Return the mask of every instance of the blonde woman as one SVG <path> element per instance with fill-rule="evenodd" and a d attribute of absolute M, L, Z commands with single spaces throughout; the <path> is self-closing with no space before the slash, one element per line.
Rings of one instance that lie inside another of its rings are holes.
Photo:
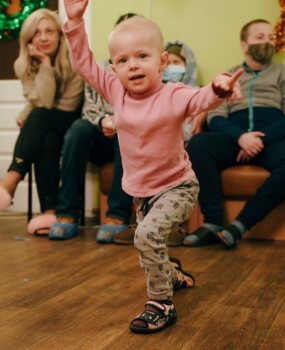
<path fill-rule="evenodd" d="M 79 76 L 72 70 L 65 38 L 61 30 L 62 24 L 60 18 L 57 13 L 47 9 L 39 9 L 30 15 L 23 24 L 20 35 L 20 53 L 14 64 L 15 73 L 22 83 L 23 94 L 27 101 L 26 105 L 17 118 L 17 123 L 21 130 L 15 146 L 12 162 L 5 177 L 0 184 L 0 210 L 4 210 L 10 205 L 18 184 L 25 176 L 31 164 L 35 163 L 35 174 L 42 215 L 36 217 L 29 222 L 28 229 L 29 233 L 47 234 L 51 223 L 55 220 L 54 211 L 57 204 L 59 181 L 59 160 L 64 136 L 67 130 L 80 115 L 79 111 L 82 103 L 83 83 Z"/>

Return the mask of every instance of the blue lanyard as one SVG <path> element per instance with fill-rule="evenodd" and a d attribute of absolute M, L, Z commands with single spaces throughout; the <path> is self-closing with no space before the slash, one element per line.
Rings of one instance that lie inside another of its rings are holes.
<path fill-rule="evenodd" d="M 258 77 L 258 73 L 257 73 L 253 71 L 253 76 L 250 82 L 249 91 L 249 123 L 248 132 L 252 131 L 254 128 L 254 115 L 253 104 L 254 86 L 255 81 Z"/>
<path fill-rule="evenodd" d="M 253 102 L 254 92 L 254 88 L 255 80 L 258 78 L 259 74 L 267 68 L 267 66 L 263 68 L 259 71 L 257 72 L 253 70 L 244 62 L 243 65 L 246 69 L 250 71 L 253 75 L 252 79 L 250 80 L 249 93 L 249 102 L 248 100 L 249 108 L 249 114 L 248 119 L 249 117 L 249 123 L 248 132 L 252 131 L 254 128 L 254 107 Z"/>

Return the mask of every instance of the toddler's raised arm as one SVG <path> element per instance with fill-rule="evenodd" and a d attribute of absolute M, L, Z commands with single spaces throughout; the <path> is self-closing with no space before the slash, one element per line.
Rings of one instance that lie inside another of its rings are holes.
<path fill-rule="evenodd" d="M 64 3 L 67 16 L 68 20 L 68 29 L 71 29 L 75 27 L 82 21 L 86 8 L 88 4 L 89 0 L 64 0 Z"/>

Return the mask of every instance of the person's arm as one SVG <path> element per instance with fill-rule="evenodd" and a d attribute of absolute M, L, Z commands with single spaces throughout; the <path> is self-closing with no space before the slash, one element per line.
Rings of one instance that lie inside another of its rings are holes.
<path fill-rule="evenodd" d="M 87 84 L 85 84 L 84 93 L 84 103 L 82 111 L 82 118 L 88 120 L 93 124 L 101 127 L 102 117 L 103 119 L 106 115 L 113 114 L 111 108 L 105 108 L 108 106 L 106 102 L 104 105 L 104 101 L 103 99 L 92 87 Z"/>
<path fill-rule="evenodd" d="M 103 118 L 105 114 L 101 107 L 102 107 L 101 101 L 98 99 L 98 95 L 95 90 L 94 90 L 87 84 L 85 84 L 84 91 L 84 102 L 82 112 L 82 119 L 88 120 L 89 121 L 93 124 L 99 126 L 99 121 Z"/>
<path fill-rule="evenodd" d="M 241 68 L 232 75 L 225 73 L 226 74 L 221 74 L 215 77 L 212 82 L 198 89 L 191 88 L 190 85 L 186 87 L 190 89 L 190 93 L 182 85 L 176 84 L 175 90 L 180 96 L 178 97 L 182 99 L 187 98 L 188 105 L 187 110 L 185 114 L 193 119 L 195 115 L 196 115 L 202 112 L 209 111 L 215 109 L 219 106 L 228 98 L 232 99 L 237 98 L 239 99 L 241 95 L 238 80 L 243 71 Z"/>
<path fill-rule="evenodd" d="M 83 108 L 82 113 L 82 118 L 89 121 L 100 128 L 103 133 L 106 137 L 112 138 L 116 133 L 116 131 L 114 127 L 113 112 L 112 108 L 107 103 L 94 89 L 87 84 L 85 84 L 85 95 Z"/>
<path fill-rule="evenodd" d="M 191 135 L 194 135 L 200 133 L 207 117 L 207 113 L 205 112 L 201 112 L 193 118 L 191 125 Z M 187 123 L 187 120 L 186 121 Z"/>
<path fill-rule="evenodd" d="M 27 101 L 34 107 L 44 107 L 49 109 L 52 108 L 54 102 L 56 91 L 55 69 L 52 67 L 47 67 L 43 65 L 40 65 L 38 73 L 34 76 L 28 77 L 22 77 L 24 78 L 19 77 L 21 81 L 23 89 L 23 94 Z M 15 71 L 17 78 L 17 71 Z"/>
<path fill-rule="evenodd" d="M 89 47 L 88 40 L 84 25 L 84 20 L 75 28 L 69 31 L 68 23 L 64 23 L 63 29 L 69 44 L 69 48 L 71 61 L 74 68 L 87 83 L 93 88 L 112 106 L 114 101 L 114 96 L 117 96 L 122 91 L 122 87 L 116 75 L 110 73 L 103 67 L 97 63 L 95 58 Z"/>
<path fill-rule="evenodd" d="M 18 70 L 16 64 L 14 67 L 16 76 L 18 77 L 21 82 L 23 90 L 23 95 L 28 102 L 23 109 L 19 114 L 16 119 L 17 125 L 21 128 L 33 108 L 38 107 L 44 107 L 50 109 L 53 105 L 56 92 L 56 88 L 55 73 L 54 68 L 48 67 L 41 65 L 38 72 L 36 76 L 27 77 L 23 77 L 18 74 Z"/>
<path fill-rule="evenodd" d="M 61 89 L 61 93 L 59 97 L 55 99 L 54 103 L 54 107 L 63 110 L 72 112 L 78 110 L 79 107 L 81 107 L 83 99 L 83 95 L 84 83 L 80 76 L 76 73 L 73 70 L 70 75 L 67 79 L 62 85 Z"/>

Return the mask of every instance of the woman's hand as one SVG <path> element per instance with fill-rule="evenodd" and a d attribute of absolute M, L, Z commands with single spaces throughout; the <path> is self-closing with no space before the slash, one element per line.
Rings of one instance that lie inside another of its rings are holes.
<path fill-rule="evenodd" d="M 29 56 L 34 58 L 38 60 L 43 64 L 47 66 L 51 66 L 51 61 L 49 56 L 42 53 L 36 46 L 32 44 L 28 44 L 28 52 Z"/>

